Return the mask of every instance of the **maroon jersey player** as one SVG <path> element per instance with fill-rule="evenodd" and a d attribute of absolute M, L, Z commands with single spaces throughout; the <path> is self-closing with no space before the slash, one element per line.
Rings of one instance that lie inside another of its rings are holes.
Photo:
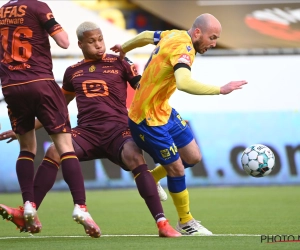
<path fill-rule="evenodd" d="M 78 108 L 78 126 L 72 129 L 72 136 L 75 152 L 80 161 L 103 158 L 107 158 L 124 169 L 133 173 L 138 190 L 157 224 L 159 231 L 159 236 L 164 237 L 177 237 L 181 235 L 171 227 L 165 217 L 156 188 L 156 184 L 147 166 L 141 151 L 133 141 L 127 122 L 126 96 L 127 94 L 127 81 L 134 88 L 138 84 L 140 77 L 137 73 L 135 67 L 128 59 L 124 60 L 120 60 L 116 55 L 105 54 L 105 45 L 102 33 L 100 29 L 96 24 L 89 22 L 84 22 L 77 28 L 78 44 L 81 49 L 85 59 L 76 64 L 69 67 L 66 71 L 64 77 L 62 89 L 68 104 L 76 95 L 76 100 Z M 35 179 L 35 201 L 38 207 L 48 191 L 53 186 L 59 165 L 58 163 L 59 159 L 54 144 L 48 148 L 44 159 L 38 169 Z M 9 132 L 6 137 L 12 137 Z"/>
<path fill-rule="evenodd" d="M 74 205 L 73 218 L 83 225 L 88 234 L 93 237 L 100 237 L 100 230 L 87 211 L 85 204 L 85 194 L 84 183 L 79 162 L 73 148 L 71 137 L 71 131 L 67 107 L 62 92 L 54 80 L 52 69 L 52 61 L 49 42 L 49 34 L 59 46 L 66 49 L 69 45 L 67 33 L 62 28 L 60 24 L 56 22 L 51 10 L 46 3 L 35 0 L 13 0 L 0 7 L 0 71 L 2 90 L 7 106 L 12 128 L 18 138 L 20 145 L 20 153 L 16 163 L 16 170 L 24 204 L 24 209 L 17 214 L 10 208 L 4 205 L 0 205 L 0 214 L 5 218 L 11 219 L 20 229 L 34 233 L 39 233 L 42 227 L 37 215 L 34 194 L 34 166 L 33 162 L 36 152 L 35 123 L 35 116 L 41 122 L 52 139 L 57 149 L 62 168 L 63 176 L 69 187 L 73 197 Z M 26 220 L 22 225 L 18 225 L 18 218 L 22 215 Z"/>
<path fill-rule="evenodd" d="M 122 161 L 119 150 L 128 140 L 132 140 L 130 132 L 127 125 L 127 110 L 126 106 L 127 88 L 127 81 L 134 89 L 141 76 L 137 74 L 135 67 L 127 58 L 121 61 L 117 56 L 108 54 L 103 54 L 101 60 L 84 60 L 68 68 L 65 73 L 62 88 L 64 93 L 72 98 L 76 93 L 76 99 L 78 110 L 78 126 L 72 129 L 73 139 L 83 150 L 78 156 L 80 160 L 89 160 L 99 158 L 108 158 L 113 162 L 128 170 Z"/>

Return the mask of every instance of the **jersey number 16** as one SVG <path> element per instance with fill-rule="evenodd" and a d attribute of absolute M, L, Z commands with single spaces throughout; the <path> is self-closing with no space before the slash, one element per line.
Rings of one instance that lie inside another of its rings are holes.
<path fill-rule="evenodd" d="M 27 27 L 20 26 L 15 29 L 12 33 L 13 34 L 10 33 L 9 27 L 7 27 L 0 29 L 0 35 L 1 39 L 2 47 L 4 51 L 2 57 L 3 57 L 2 62 L 7 63 L 9 63 L 13 61 L 13 60 L 21 62 L 26 62 L 31 57 L 32 53 L 32 45 L 25 39 L 33 37 L 32 36 L 32 30 Z M 9 38 L 9 35 L 13 35 L 12 36 L 11 43 L 12 44 L 9 44 Z M 9 45 L 11 46 L 11 52 L 8 51 L 8 49 Z"/>

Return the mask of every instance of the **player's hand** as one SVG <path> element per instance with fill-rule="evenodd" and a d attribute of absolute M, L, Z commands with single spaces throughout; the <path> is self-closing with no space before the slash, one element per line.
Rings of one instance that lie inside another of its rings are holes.
<path fill-rule="evenodd" d="M 220 94 L 221 94 L 225 95 L 230 93 L 235 90 L 240 89 L 242 89 L 242 86 L 248 83 L 248 82 L 243 80 L 241 81 L 232 81 L 225 85 L 220 88 Z"/>
<path fill-rule="evenodd" d="M 7 130 L 9 131 L 6 131 L 0 134 L 0 141 L 3 140 L 10 139 L 6 142 L 9 143 L 17 139 L 16 134 L 11 130 Z"/>
<path fill-rule="evenodd" d="M 126 54 L 122 49 L 121 45 L 119 44 L 114 45 L 113 47 L 109 48 L 116 53 L 119 53 L 119 56 L 121 60 L 123 60 Z"/>

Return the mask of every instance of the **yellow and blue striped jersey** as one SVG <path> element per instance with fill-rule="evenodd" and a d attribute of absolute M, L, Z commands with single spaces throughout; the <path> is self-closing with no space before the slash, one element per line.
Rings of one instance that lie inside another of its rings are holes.
<path fill-rule="evenodd" d="M 166 124 L 170 116 L 172 109 L 169 103 L 169 99 L 176 89 L 176 82 L 174 74 L 174 66 L 179 63 L 184 63 L 191 67 L 195 57 L 196 52 L 193 46 L 191 38 L 187 32 L 182 30 L 166 30 L 168 31 L 156 32 L 154 34 L 154 40 L 156 47 L 152 53 L 146 66 L 139 85 L 136 90 L 133 100 L 129 110 L 129 118 L 138 124 L 146 118 L 147 125 L 152 126 L 157 126 Z"/>

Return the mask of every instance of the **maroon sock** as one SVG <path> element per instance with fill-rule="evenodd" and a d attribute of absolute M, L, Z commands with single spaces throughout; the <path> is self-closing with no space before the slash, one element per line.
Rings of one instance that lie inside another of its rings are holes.
<path fill-rule="evenodd" d="M 48 192 L 53 186 L 55 182 L 57 174 L 59 168 L 59 164 L 55 161 L 54 160 L 47 157 L 45 157 L 42 162 L 40 166 L 39 166 L 34 178 L 34 196 L 36 207 L 37 210 Z"/>
<path fill-rule="evenodd" d="M 132 172 L 134 175 L 136 184 L 139 192 L 141 196 L 145 201 L 152 215 L 156 222 L 159 218 L 165 217 L 161 203 L 159 198 L 155 181 L 148 169 L 147 165 L 143 164 L 134 169 Z"/>
<path fill-rule="evenodd" d="M 86 198 L 85 196 L 85 192 L 84 181 L 80 165 L 77 157 L 74 152 L 68 152 L 61 155 L 61 166 L 63 177 L 66 182 L 68 185 L 71 192 L 73 198 L 74 204 L 83 205 L 85 205 Z"/>
<path fill-rule="evenodd" d="M 34 202 L 34 190 L 33 186 L 34 172 L 34 160 L 35 156 L 33 153 L 26 151 L 21 151 L 17 160 L 16 165 L 16 171 L 20 187 L 22 193 L 23 203 L 27 201 Z"/>

